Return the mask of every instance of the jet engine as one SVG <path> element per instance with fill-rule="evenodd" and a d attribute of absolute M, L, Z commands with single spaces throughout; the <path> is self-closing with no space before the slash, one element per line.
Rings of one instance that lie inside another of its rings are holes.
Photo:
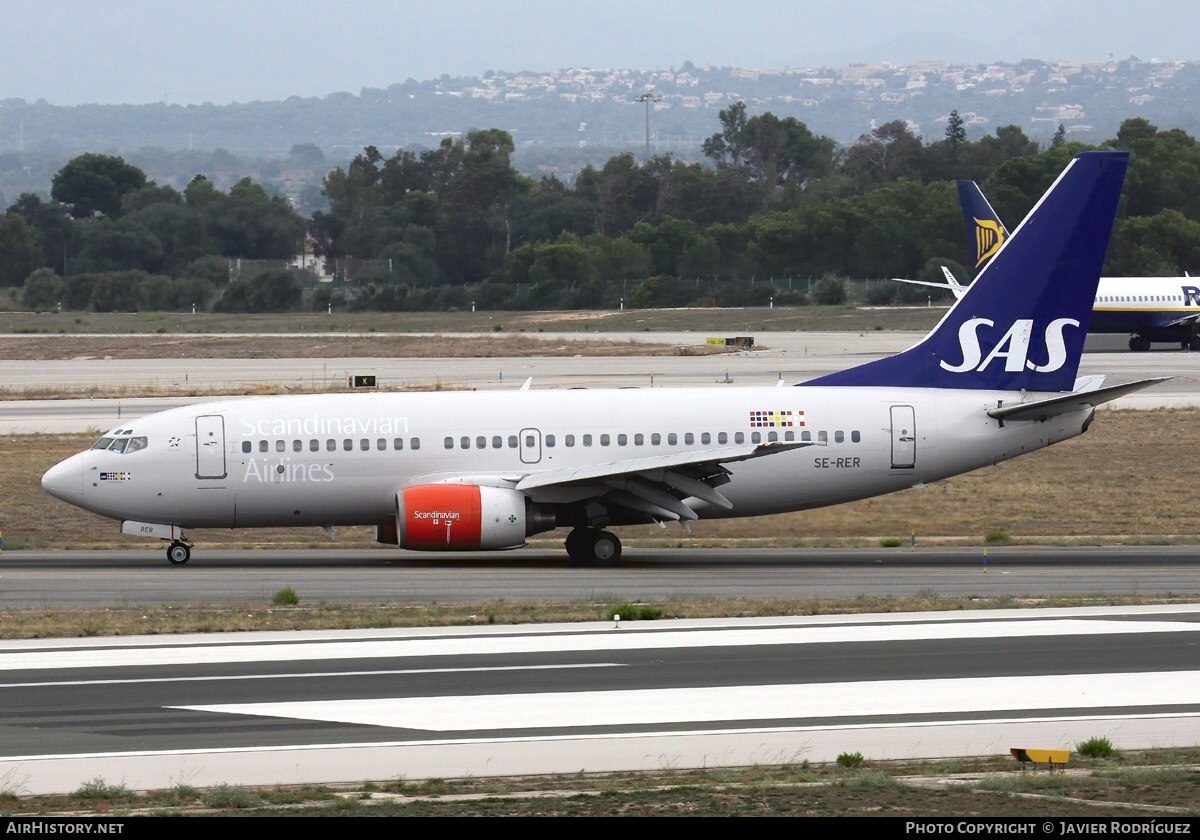
<path fill-rule="evenodd" d="M 396 544 L 405 549 L 454 551 L 511 549 L 523 546 L 528 535 L 555 528 L 553 514 L 537 509 L 525 494 L 510 489 L 464 484 L 432 484 L 408 487 L 397 494 Z"/>

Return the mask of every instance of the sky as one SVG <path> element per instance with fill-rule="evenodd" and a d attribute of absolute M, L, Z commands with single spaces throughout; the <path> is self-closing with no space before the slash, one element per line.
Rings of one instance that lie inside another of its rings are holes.
<path fill-rule="evenodd" d="M 449 76 L 481 76 L 485 71 L 552 70 L 569 67 L 666 69 L 683 64 L 768 68 L 939 60 L 974 62 L 1127 58 L 1200 59 L 1200 3 L 1192 0 L 825 0 L 605 0 L 566 3 L 561 0 L 205 0 L 187 3 L 157 0 L 0 0 L 0 100 L 15 98 L 61 105 L 167 102 L 173 104 L 226 103 L 318 96 Z"/>

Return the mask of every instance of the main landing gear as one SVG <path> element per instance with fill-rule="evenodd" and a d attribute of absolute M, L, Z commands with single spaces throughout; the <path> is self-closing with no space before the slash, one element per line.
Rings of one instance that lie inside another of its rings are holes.
<path fill-rule="evenodd" d="M 169 546 L 166 553 L 168 561 L 174 565 L 182 565 L 187 563 L 190 559 L 192 544 L 183 540 L 175 540 Z"/>
<path fill-rule="evenodd" d="M 1131 351 L 1138 352 L 1144 352 L 1151 350 L 1151 340 L 1140 335 L 1134 334 L 1129 338 L 1129 347 Z"/>
<path fill-rule="evenodd" d="M 576 528 L 570 532 L 566 540 L 566 547 L 569 558 L 569 567 L 614 567 L 618 565 L 622 550 L 620 541 L 612 532 L 590 528 Z"/>

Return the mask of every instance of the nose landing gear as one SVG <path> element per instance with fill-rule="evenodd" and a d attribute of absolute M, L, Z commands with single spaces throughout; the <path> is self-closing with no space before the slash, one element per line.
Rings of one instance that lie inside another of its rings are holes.
<path fill-rule="evenodd" d="M 187 563 L 190 559 L 192 543 L 180 539 L 172 542 L 168 548 L 166 553 L 168 561 L 174 565 L 182 565 Z"/>

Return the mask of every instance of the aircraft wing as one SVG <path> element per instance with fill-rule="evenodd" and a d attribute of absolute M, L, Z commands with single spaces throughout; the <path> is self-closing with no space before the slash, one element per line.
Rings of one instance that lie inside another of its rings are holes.
<path fill-rule="evenodd" d="M 664 470 L 713 466 L 756 458 L 805 447 L 824 444 L 818 441 L 808 442 L 776 442 L 728 446 L 711 449 L 620 461 L 604 464 L 557 470 L 541 471 L 529 474 L 518 482 L 515 489 L 524 490 L 553 485 L 591 483 L 610 478 Z"/>
<path fill-rule="evenodd" d="M 988 415 L 996 419 L 1005 420 L 1034 420 L 1043 421 L 1051 417 L 1088 407 L 1094 407 L 1125 395 L 1168 380 L 1173 377 L 1159 377 L 1103 388 L 1075 392 L 1070 394 L 1032 402 L 1001 406 L 987 411 Z"/>
<path fill-rule="evenodd" d="M 824 441 L 806 442 L 772 442 L 718 447 L 712 449 L 633 459 L 583 467 L 534 472 L 521 478 L 514 487 L 519 490 L 571 485 L 599 485 L 605 487 L 603 498 L 618 505 L 645 513 L 660 520 L 691 520 L 699 517 L 681 499 L 693 497 L 725 509 L 732 509 L 732 504 L 714 488 L 729 481 L 729 471 L 722 465 L 808 447 L 824 445 Z"/>

